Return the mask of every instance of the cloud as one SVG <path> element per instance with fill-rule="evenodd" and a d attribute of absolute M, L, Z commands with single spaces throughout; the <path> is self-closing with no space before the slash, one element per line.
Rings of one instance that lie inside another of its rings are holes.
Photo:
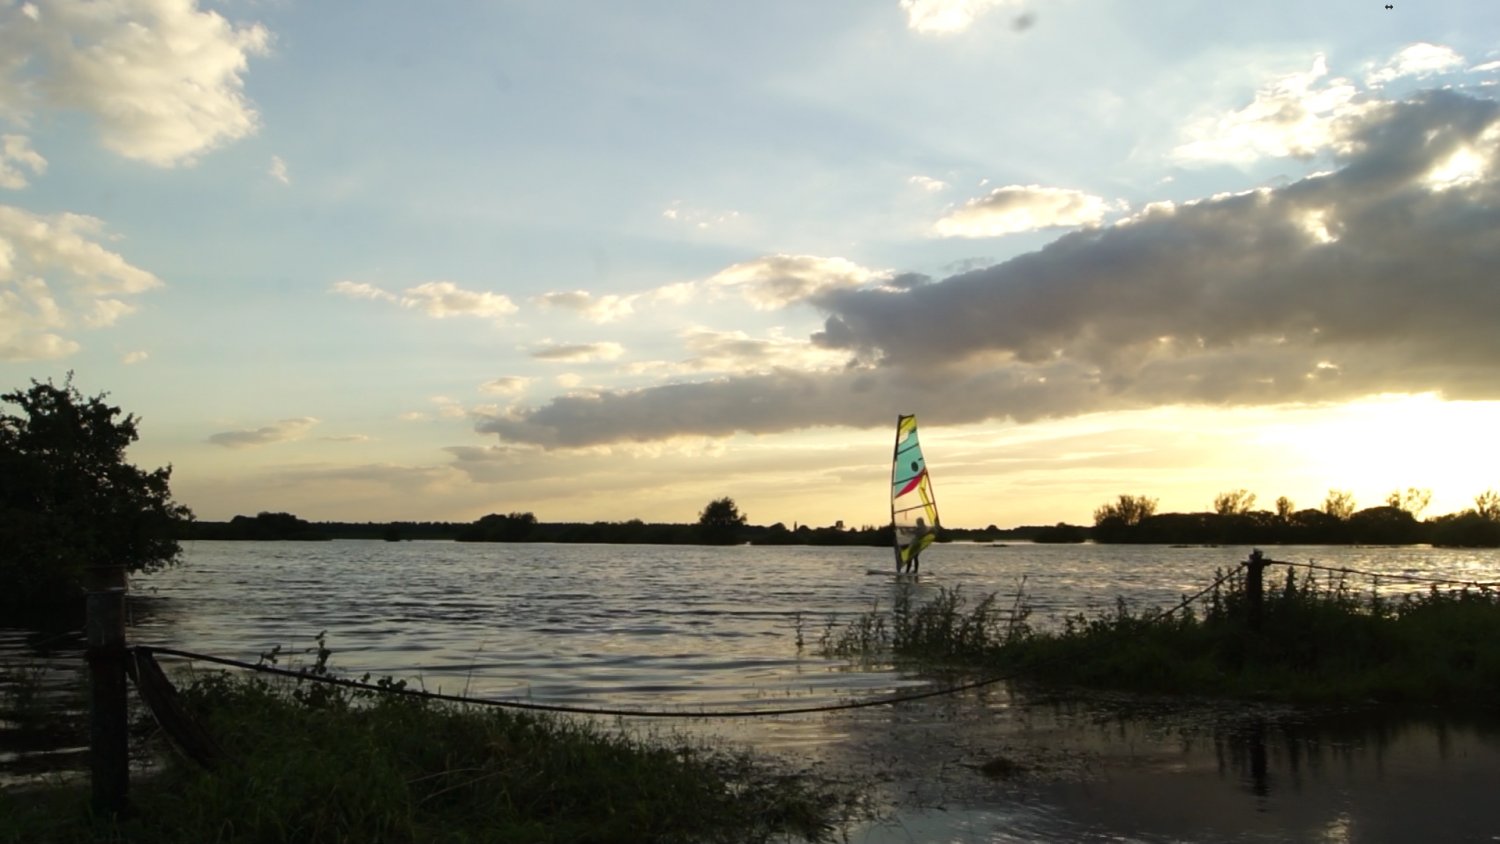
<path fill-rule="evenodd" d="M 32 149 L 28 138 L 20 135 L 7 134 L 0 137 L 0 188 L 16 190 L 27 187 L 29 183 L 28 176 L 23 170 L 29 170 L 32 175 L 41 175 L 46 171 L 47 163 L 46 159 Z"/>
<path fill-rule="evenodd" d="M 1378 86 L 1401 77 L 1424 77 L 1455 69 L 1465 64 L 1463 57 L 1451 48 L 1419 41 L 1404 48 L 1384 65 L 1367 76 L 1366 81 L 1369 86 Z"/>
<path fill-rule="evenodd" d="M 393 302 L 398 302 L 405 308 L 419 310 L 431 317 L 440 319 L 455 316 L 498 318 L 516 312 L 517 308 L 507 296 L 490 292 L 465 290 L 450 282 L 429 282 L 408 288 L 399 296 L 368 283 L 343 280 L 333 284 L 330 290 L 343 296 Z"/>
<path fill-rule="evenodd" d="M 444 449 L 453 456 L 453 467 L 466 475 L 473 481 L 479 483 L 502 483 L 516 480 L 517 470 L 521 468 L 528 457 L 534 454 L 534 450 L 504 446 L 477 447 L 473 446 L 451 446 Z"/>
<path fill-rule="evenodd" d="M 289 185 L 291 181 L 289 175 L 287 166 L 284 160 L 280 156 L 272 155 L 270 166 L 267 173 L 273 178 L 285 185 Z"/>
<path fill-rule="evenodd" d="M 372 439 L 370 436 L 363 434 L 350 434 L 348 435 L 334 435 L 319 437 L 319 441 L 340 442 L 366 442 Z"/>
<path fill-rule="evenodd" d="M 657 288 L 646 295 L 651 301 L 680 305 L 689 304 L 698 293 L 698 285 L 691 281 L 668 284 Z"/>
<path fill-rule="evenodd" d="M 787 338 L 777 331 L 764 338 L 755 338 L 742 331 L 718 331 L 702 327 L 694 327 L 681 332 L 679 336 L 689 357 L 679 362 L 652 361 L 631 363 L 623 368 L 627 374 L 675 374 L 717 372 L 731 372 L 741 374 L 771 371 L 777 369 L 808 370 L 840 368 L 849 358 L 845 353 L 819 348 L 804 339 Z"/>
<path fill-rule="evenodd" d="M 121 357 L 121 363 L 125 365 L 132 365 L 146 360 L 149 356 L 148 352 L 142 350 L 130 351 Z"/>
<path fill-rule="evenodd" d="M 1309 158 L 1329 148 L 1346 154 L 1351 131 L 1377 103 L 1360 99 L 1360 90 L 1350 81 L 1341 77 L 1319 82 L 1329 73 L 1325 57 L 1318 53 L 1309 72 L 1283 75 L 1258 90 L 1251 104 L 1225 115 L 1197 120 L 1184 132 L 1190 139 L 1173 150 L 1172 156 L 1180 162 L 1249 162 L 1266 156 Z"/>
<path fill-rule="evenodd" d="M 517 308 L 506 295 L 483 291 L 473 291 L 461 289 L 451 282 L 427 282 L 407 289 L 401 299 L 402 306 L 420 310 L 433 318 L 444 318 L 452 316 L 468 316 L 498 318 L 516 312 Z"/>
<path fill-rule="evenodd" d="M 480 384 L 479 390 L 487 394 L 516 395 L 525 391 L 531 382 L 529 378 L 517 376 L 504 376 Z"/>
<path fill-rule="evenodd" d="M 10 60 L 0 59 L 0 109 L 23 117 L 38 107 L 80 111 L 94 118 L 104 146 L 120 155 L 164 167 L 191 162 L 202 153 L 255 132 L 259 118 L 242 90 L 249 58 L 269 51 L 271 34 L 259 24 L 234 25 L 215 12 L 198 9 L 192 0 L 110 0 L 53 0 L 39 7 L 30 3 L 0 6 L 0 53 Z"/>
<path fill-rule="evenodd" d="M 431 490 L 454 478 L 454 470 L 445 466 L 411 466 L 388 463 L 373 463 L 350 466 L 308 466 L 282 469 L 266 477 L 274 484 L 295 489 L 329 482 L 362 485 L 381 485 L 406 494 L 414 490 Z"/>
<path fill-rule="evenodd" d="M 925 176 L 919 175 L 909 177 L 908 183 L 928 192 L 939 192 L 946 189 L 949 185 L 943 181 Z"/>
<path fill-rule="evenodd" d="M 233 449 L 248 448 L 301 439 L 320 420 L 310 417 L 296 417 L 282 420 L 254 430 L 241 430 L 216 433 L 208 437 L 207 442 Z"/>
<path fill-rule="evenodd" d="M 367 283 L 343 280 L 335 283 L 330 289 L 334 292 L 353 298 L 362 298 L 387 301 L 398 301 L 398 297 L 384 290 Z"/>
<path fill-rule="evenodd" d="M 608 294 L 596 297 L 584 290 L 561 292 L 551 292 L 532 298 L 542 308 L 568 310 L 576 312 L 593 322 L 604 323 L 618 320 L 633 313 L 636 295 L 622 295 Z"/>
<path fill-rule="evenodd" d="M 843 258 L 776 254 L 733 265 L 710 278 L 704 283 L 711 289 L 736 292 L 758 309 L 767 310 L 782 308 L 834 288 L 856 286 L 888 276 L 885 272 L 868 269 Z"/>
<path fill-rule="evenodd" d="M 530 353 L 532 358 L 545 361 L 574 363 L 617 359 L 624 353 L 624 347 L 617 343 L 609 342 L 571 344 L 557 344 L 548 342 L 539 346 Z"/>
<path fill-rule="evenodd" d="M 1007 234 L 1059 227 L 1099 225 L 1107 212 L 1124 205 L 1110 203 L 1099 197 L 1074 190 L 1047 187 L 1011 185 L 993 190 L 989 195 L 972 200 L 937 221 L 933 227 L 936 234 L 943 237 L 995 237 Z"/>
<path fill-rule="evenodd" d="M 39 215 L 15 207 L 0 205 L 0 360 L 44 360 L 65 357 L 77 351 L 81 346 L 63 333 L 75 328 L 89 329 L 110 326 L 136 307 L 123 299 L 163 286 L 161 281 L 152 274 L 130 264 L 96 242 L 107 238 L 102 220 L 78 214 Z"/>
<path fill-rule="evenodd" d="M 438 407 L 437 414 L 443 418 L 461 418 L 467 415 L 468 411 L 466 411 L 461 402 L 446 396 L 432 396 L 431 401 Z"/>
<path fill-rule="evenodd" d="M 899 412 L 920 410 L 929 424 L 958 424 L 998 419 L 1025 421 L 1111 410 L 1184 405 L 1237 406 L 1336 401 L 1383 393 L 1436 393 L 1456 399 L 1500 399 L 1499 289 L 1492 270 L 1500 264 L 1500 104 L 1456 91 L 1428 91 L 1351 116 L 1337 168 L 1280 186 L 1174 204 L 1158 203 L 1119 223 L 1064 235 L 1038 251 L 925 285 L 831 286 L 806 300 L 827 316 L 813 342 L 858 362 L 838 371 L 773 370 L 752 375 L 559 397 L 535 407 L 515 407 L 480 418 L 477 427 L 508 443 L 570 448 L 689 435 L 722 437 L 738 431 L 768 433 L 823 426 L 869 427 Z M 1462 151 L 1473 162 L 1464 181 L 1439 185 L 1432 176 Z"/>
<path fill-rule="evenodd" d="M 925 34 L 948 34 L 965 30 L 979 17 L 993 8 L 1010 5 L 1020 5 L 1014 0 L 901 0 L 900 8 L 907 13 L 907 28 Z"/>

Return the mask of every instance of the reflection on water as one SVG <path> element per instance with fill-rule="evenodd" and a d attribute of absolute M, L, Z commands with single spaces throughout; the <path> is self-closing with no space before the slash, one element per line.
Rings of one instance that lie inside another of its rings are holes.
<path fill-rule="evenodd" d="M 326 629 L 336 671 L 391 675 L 432 690 L 543 701 L 684 709 L 835 703 L 925 682 L 883 666 L 855 666 L 813 655 L 822 628 L 895 598 L 893 579 L 864 573 L 889 562 L 883 549 L 458 544 L 422 542 L 240 543 L 187 543 L 185 565 L 133 582 L 131 639 L 250 660 L 277 645 L 296 653 Z M 995 686 L 951 698 L 837 713 L 767 719 L 686 721 L 679 729 L 749 744 L 830 776 L 876 779 L 893 820 L 851 830 L 853 841 L 1333 841 L 1488 840 L 1500 830 L 1483 788 L 1500 780 L 1495 735 L 1477 724 L 1294 718 L 1280 712 L 1089 703 L 1041 703 Z M 967 594 L 1012 593 L 1024 575 L 1034 623 L 1045 625 L 1065 614 L 1112 606 L 1117 594 L 1137 606 L 1169 605 L 1245 558 L 1248 548 L 1172 549 L 1148 546 L 938 546 L 925 554 L 920 594 L 960 585 Z M 1384 572 L 1493 580 L 1500 571 L 1497 551 L 1278 547 L 1276 557 Z M 0 629 L 0 657 L 37 663 L 34 634 Z M 53 653 L 59 694 L 76 681 L 77 642 Z M 0 755 L 0 782 L 18 770 Z M 656 728 L 661 723 L 626 720 L 627 729 Z"/>
<path fill-rule="evenodd" d="M 862 748 L 846 760 L 886 758 L 898 775 L 887 785 L 913 807 L 893 821 L 865 825 L 850 835 L 854 842 L 967 841 L 1313 842 L 1500 842 L 1500 807 L 1493 796 L 1500 777 L 1500 722 L 1377 718 L 1334 713 L 1311 714 L 1207 705 L 1139 707 L 1107 702 L 1055 704 L 973 700 L 965 714 L 937 712 L 916 743 L 898 737 L 898 724 L 870 719 L 845 746 Z"/>

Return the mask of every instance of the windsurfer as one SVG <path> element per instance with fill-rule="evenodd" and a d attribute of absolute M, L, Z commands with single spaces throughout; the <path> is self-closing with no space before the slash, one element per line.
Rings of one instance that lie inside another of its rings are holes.
<path fill-rule="evenodd" d="M 932 528 L 927 525 L 923 517 L 917 517 L 915 521 L 915 529 L 911 547 L 918 549 L 923 548 L 922 538 L 933 532 Z M 915 550 L 911 555 L 904 568 L 903 573 L 919 574 L 920 565 L 920 550 Z"/>

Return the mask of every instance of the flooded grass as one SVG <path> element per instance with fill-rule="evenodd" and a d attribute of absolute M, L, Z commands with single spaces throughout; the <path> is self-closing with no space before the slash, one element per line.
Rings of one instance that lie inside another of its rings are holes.
<path fill-rule="evenodd" d="M 174 756 L 132 786 L 133 816 L 121 821 L 90 820 L 86 786 L 62 783 L 0 793 L 0 841 L 283 842 L 346 842 L 505 841 L 509 842 L 826 840 L 853 798 L 751 757 L 683 739 L 641 739 L 587 722 L 349 690 L 327 685 L 206 673 L 182 690 L 182 698 L 222 746 L 225 762 L 209 772 Z"/>
<path fill-rule="evenodd" d="M 1290 568 L 1267 586 L 1259 630 L 1252 626 L 1243 573 L 1235 572 L 1200 601 L 1172 614 L 1131 608 L 1122 598 L 1111 611 L 1065 617 L 1057 630 L 1034 629 L 1023 593 L 1004 603 L 993 593 L 971 605 L 960 590 L 941 589 L 935 598 L 919 604 L 906 592 L 886 612 L 877 607 L 842 627 L 826 627 L 819 648 L 827 655 L 912 662 L 928 667 L 954 667 L 1046 684 L 1150 693 L 1218 696 L 1305 703 L 1377 703 L 1400 706 L 1492 710 L 1500 690 L 1500 595 L 1484 589 L 1432 590 L 1393 599 L 1355 590 L 1341 574 L 1299 576 Z"/>

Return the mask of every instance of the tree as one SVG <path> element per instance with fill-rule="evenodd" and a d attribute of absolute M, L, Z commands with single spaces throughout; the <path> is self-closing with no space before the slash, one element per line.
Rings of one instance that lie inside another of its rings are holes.
<path fill-rule="evenodd" d="M 1354 495 L 1350 491 L 1334 490 L 1329 490 L 1324 503 L 1323 512 L 1341 521 L 1347 520 L 1353 513 L 1355 509 Z"/>
<path fill-rule="evenodd" d="M 732 498 L 724 497 L 710 502 L 700 514 L 698 522 L 700 536 L 709 544 L 732 544 L 736 539 L 739 529 L 746 524 L 747 517 L 739 511 Z"/>
<path fill-rule="evenodd" d="M 1280 496 L 1276 501 L 1276 514 L 1279 519 L 1284 522 L 1288 521 L 1296 509 L 1292 500 L 1286 496 Z"/>
<path fill-rule="evenodd" d="M 1398 489 L 1393 491 L 1387 496 L 1386 505 L 1407 512 L 1414 518 L 1418 518 L 1423 510 L 1430 504 L 1431 490 L 1410 487 L 1404 492 Z"/>
<path fill-rule="evenodd" d="M 1252 509 L 1256 498 L 1255 494 L 1243 489 L 1238 489 L 1228 492 L 1220 493 L 1215 497 L 1213 507 L 1216 514 L 1223 516 L 1248 514 Z"/>
<path fill-rule="evenodd" d="M 1500 521 L 1500 494 L 1492 489 L 1488 489 L 1475 497 L 1475 512 L 1482 518 L 1488 521 Z"/>
<path fill-rule="evenodd" d="M 146 472 L 125 461 L 126 448 L 138 439 L 138 418 L 132 414 L 118 420 L 121 410 L 106 403 L 107 392 L 87 399 L 73 386 L 71 372 L 62 387 L 33 380 L 31 388 L 0 395 L 0 402 L 19 407 L 19 412 L 0 414 L 0 595 L 0 603 L 19 608 L 51 608 L 77 600 L 90 567 L 118 567 L 128 572 L 153 571 L 176 561 L 181 553 L 173 531 L 193 516 L 188 508 L 172 501 L 169 485 L 171 466 Z"/>
<path fill-rule="evenodd" d="M 1107 520 L 1116 519 L 1127 526 L 1134 526 L 1155 513 L 1158 501 L 1142 495 L 1138 496 L 1121 494 L 1115 503 L 1102 505 L 1094 511 L 1095 526 L 1103 524 Z"/>

